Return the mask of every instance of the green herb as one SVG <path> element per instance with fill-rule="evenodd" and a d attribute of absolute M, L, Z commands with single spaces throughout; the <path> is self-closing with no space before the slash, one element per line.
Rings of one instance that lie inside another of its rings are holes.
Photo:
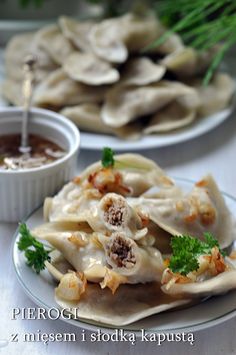
<path fill-rule="evenodd" d="M 166 33 L 151 44 L 149 48 L 158 46 L 166 41 L 172 33 L 178 33 L 182 38 L 186 45 L 190 46 L 199 51 L 203 51 L 208 50 L 218 45 L 218 50 L 213 59 L 211 64 L 208 69 L 204 78 L 204 84 L 207 85 L 211 79 L 215 71 L 224 57 L 226 53 L 236 42 L 236 2 L 233 0 L 197 0 L 193 1 L 185 0 L 180 0 L 176 1 L 170 0 L 159 0 L 158 3 L 154 0 L 152 3 L 161 19 L 170 29 Z"/>
<path fill-rule="evenodd" d="M 173 252 L 173 254 L 170 260 L 169 268 L 175 273 L 179 273 L 186 276 L 189 272 L 199 269 L 198 257 L 201 255 L 205 255 L 210 254 L 213 247 L 218 247 L 222 255 L 225 256 L 225 253 L 219 248 L 219 244 L 217 240 L 209 233 L 204 233 L 205 241 L 200 241 L 199 239 L 189 236 L 176 236 L 172 237 L 171 241 L 171 245 Z"/>
<path fill-rule="evenodd" d="M 109 167 L 113 167 L 115 163 L 114 157 L 114 153 L 112 149 L 107 147 L 105 147 L 104 149 L 103 147 L 102 158 L 102 166 L 106 168 Z"/>
<path fill-rule="evenodd" d="M 38 273 L 45 268 L 45 261 L 50 261 L 51 259 L 49 255 L 52 250 L 53 249 L 50 249 L 46 248 L 44 244 L 36 240 L 31 234 L 25 223 L 21 223 L 23 224 L 20 224 L 19 231 L 21 236 L 18 243 L 18 248 L 20 251 L 24 251 L 24 254 L 27 260 L 27 265 L 31 267 L 35 270 L 36 273 Z"/>
<path fill-rule="evenodd" d="M 132 162 L 124 162 L 119 160 L 115 160 L 114 157 L 114 152 L 111 148 L 105 147 L 106 148 L 103 148 L 101 163 L 102 161 L 102 166 L 106 168 L 110 167 L 114 167 L 120 170 L 123 169 L 128 169 L 126 168 L 132 169 L 148 171 L 150 170 L 150 166 L 145 166 L 144 164 L 140 164 L 136 162 L 136 164 L 132 164 Z"/>
<path fill-rule="evenodd" d="M 121 14 L 132 11 L 144 16 L 148 9 L 154 11 L 164 24 L 169 30 L 163 35 L 152 42 L 146 49 L 157 47 L 165 42 L 171 34 L 178 33 L 181 37 L 186 45 L 192 47 L 201 52 L 217 46 L 218 48 L 206 73 L 204 79 L 204 85 L 208 84 L 217 68 L 223 59 L 228 50 L 236 43 L 236 0 L 196 0 L 192 1 L 186 0 L 150 0 L 122 1 L 126 6 L 120 6 L 121 1 L 113 0 L 88 0 L 87 1 L 99 4 L 103 7 L 105 16 L 121 15 Z"/>

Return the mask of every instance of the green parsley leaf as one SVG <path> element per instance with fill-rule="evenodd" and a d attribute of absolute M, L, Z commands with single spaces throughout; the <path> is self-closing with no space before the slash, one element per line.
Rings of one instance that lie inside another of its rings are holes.
<path fill-rule="evenodd" d="M 50 261 L 51 259 L 49 255 L 52 250 L 53 249 L 50 249 L 46 248 L 44 244 L 36 240 L 31 234 L 25 223 L 21 223 L 19 228 L 20 238 L 18 242 L 18 248 L 20 251 L 24 251 L 24 254 L 27 260 L 27 265 L 33 268 L 36 273 L 38 273 L 45 268 L 45 261 Z"/>
<path fill-rule="evenodd" d="M 221 249 L 218 242 L 210 233 L 206 232 L 205 234 L 204 232 L 204 238 L 205 236 L 206 243 L 208 246 L 208 251 L 210 247 L 210 251 L 213 247 L 218 247 L 219 250 L 222 256 L 224 257 L 226 256 L 226 252 Z"/>
<path fill-rule="evenodd" d="M 219 248 L 219 244 L 217 240 L 215 239 L 214 238 L 211 234 L 207 232 L 208 233 L 204 233 L 204 236 L 207 244 L 209 248 L 211 248 L 215 247 L 215 246 Z"/>
<path fill-rule="evenodd" d="M 103 150 L 102 155 L 102 166 L 106 168 L 109 167 L 113 167 L 115 163 L 114 157 L 114 153 L 112 149 L 107 147 L 106 146 Z"/>
<path fill-rule="evenodd" d="M 175 273 L 179 273 L 186 276 L 189 272 L 199 269 L 198 257 L 201 255 L 205 255 L 210 254 L 213 247 L 218 247 L 221 254 L 225 257 L 225 253 L 219 248 L 219 244 L 217 240 L 209 233 L 204 233 L 205 241 L 202 241 L 196 238 L 189 236 L 176 236 L 172 237 L 171 241 L 171 245 L 173 252 L 173 254 L 170 260 L 169 268 Z"/>
<path fill-rule="evenodd" d="M 183 275 L 186 275 L 191 271 L 197 270 L 199 268 L 199 264 L 197 259 L 192 253 L 180 251 L 178 255 L 174 255 L 172 256 L 170 261 L 169 268 L 175 273 L 179 273 Z"/>

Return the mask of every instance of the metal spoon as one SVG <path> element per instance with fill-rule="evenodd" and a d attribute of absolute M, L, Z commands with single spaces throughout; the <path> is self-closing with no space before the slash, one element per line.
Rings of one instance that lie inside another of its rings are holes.
<path fill-rule="evenodd" d="M 34 74 L 34 67 L 36 63 L 36 59 L 34 55 L 29 55 L 25 58 L 23 67 L 24 73 L 24 78 L 22 91 L 23 95 L 24 102 L 23 111 L 22 123 L 21 138 L 21 146 L 19 147 L 19 151 L 24 154 L 28 153 L 31 151 L 31 147 L 29 146 L 28 131 L 29 116 L 31 104 L 32 94 L 33 90 Z"/>

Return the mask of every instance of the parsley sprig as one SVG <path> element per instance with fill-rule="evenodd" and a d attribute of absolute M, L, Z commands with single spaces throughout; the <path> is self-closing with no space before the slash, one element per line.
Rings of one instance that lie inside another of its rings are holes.
<path fill-rule="evenodd" d="M 202 241 L 196 238 L 189 236 L 176 236 L 172 237 L 171 241 L 171 245 L 173 252 L 173 254 L 170 260 L 169 267 L 174 273 L 179 273 L 186 276 L 189 272 L 197 270 L 199 267 L 198 257 L 201 255 L 205 255 L 210 254 L 213 247 L 218 247 L 222 255 L 225 256 L 225 253 L 220 249 L 218 241 L 209 233 L 204 233 L 205 241 Z"/>
<path fill-rule="evenodd" d="M 106 168 L 109 167 L 113 167 L 115 163 L 114 156 L 114 152 L 111 148 L 107 147 L 105 147 L 103 148 L 102 157 L 102 166 Z"/>
<path fill-rule="evenodd" d="M 27 265 L 33 268 L 36 273 L 38 273 L 45 268 L 45 261 L 50 261 L 51 259 L 49 255 L 52 250 L 53 249 L 46 248 L 44 244 L 36 240 L 31 234 L 28 228 L 25 223 L 21 223 L 19 228 L 19 232 L 21 236 L 18 242 L 18 248 L 20 251 L 24 251 L 24 254 L 27 260 Z"/>

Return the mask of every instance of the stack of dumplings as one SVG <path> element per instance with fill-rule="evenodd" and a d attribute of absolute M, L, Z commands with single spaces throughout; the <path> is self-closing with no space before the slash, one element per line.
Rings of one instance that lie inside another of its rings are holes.
<path fill-rule="evenodd" d="M 77 317 L 114 325 L 121 326 L 163 311 L 199 301 L 202 297 L 220 294 L 236 288 L 236 270 L 235 255 L 231 258 L 223 258 L 217 247 L 212 247 L 211 252 L 206 255 L 199 255 L 199 269 L 184 276 L 171 271 L 168 266 L 170 256 L 172 252 L 170 241 L 173 235 L 191 235 L 196 238 L 202 239 L 205 232 L 212 233 L 218 240 L 220 247 L 228 247 L 235 238 L 235 227 L 233 219 L 212 176 L 206 176 L 195 184 L 190 192 L 186 193 L 152 161 L 135 154 L 115 155 L 115 166 L 105 167 L 99 162 L 93 164 L 72 181 L 65 185 L 57 195 L 46 199 L 44 205 L 44 215 L 46 223 L 35 228 L 31 232 L 34 237 L 47 242 L 60 254 L 51 258 L 53 263 L 47 263 L 47 268 L 58 281 L 55 293 L 56 302 L 63 308 L 68 308 Z"/>
<path fill-rule="evenodd" d="M 234 90 L 234 82 L 227 74 L 216 73 L 208 87 L 201 87 L 202 79 L 217 50 L 215 49 L 201 54 L 193 49 L 185 46 L 178 35 L 172 34 L 165 43 L 155 48 L 143 50 L 155 40 L 164 34 L 166 30 L 154 15 L 148 14 L 141 17 L 129 13 L 120 17 L 107 19 L 100 21 L 78 21 L 62 15 L 57 24 L 47 26 L 34 33 L 20 34 L 13 37 L 7 45 L 5 56 L 6 78 L 2 87 L 2 94 L 8 102 L 15 105 L 22 105 L 21 87 L 23 78 L 22 61 L 27 54 L 34 54 L 37 58 L 36 77 L 35 82 L 36 86 L 33 101 L 34 106 L 48 108 L 61 113 L 73 121 L 83 131 L 111 134 L 127 139 L 136 139 L 143 135 L 172 131 L 186 126 L 203 117 L 223 109 L 230 103 Z"/>

